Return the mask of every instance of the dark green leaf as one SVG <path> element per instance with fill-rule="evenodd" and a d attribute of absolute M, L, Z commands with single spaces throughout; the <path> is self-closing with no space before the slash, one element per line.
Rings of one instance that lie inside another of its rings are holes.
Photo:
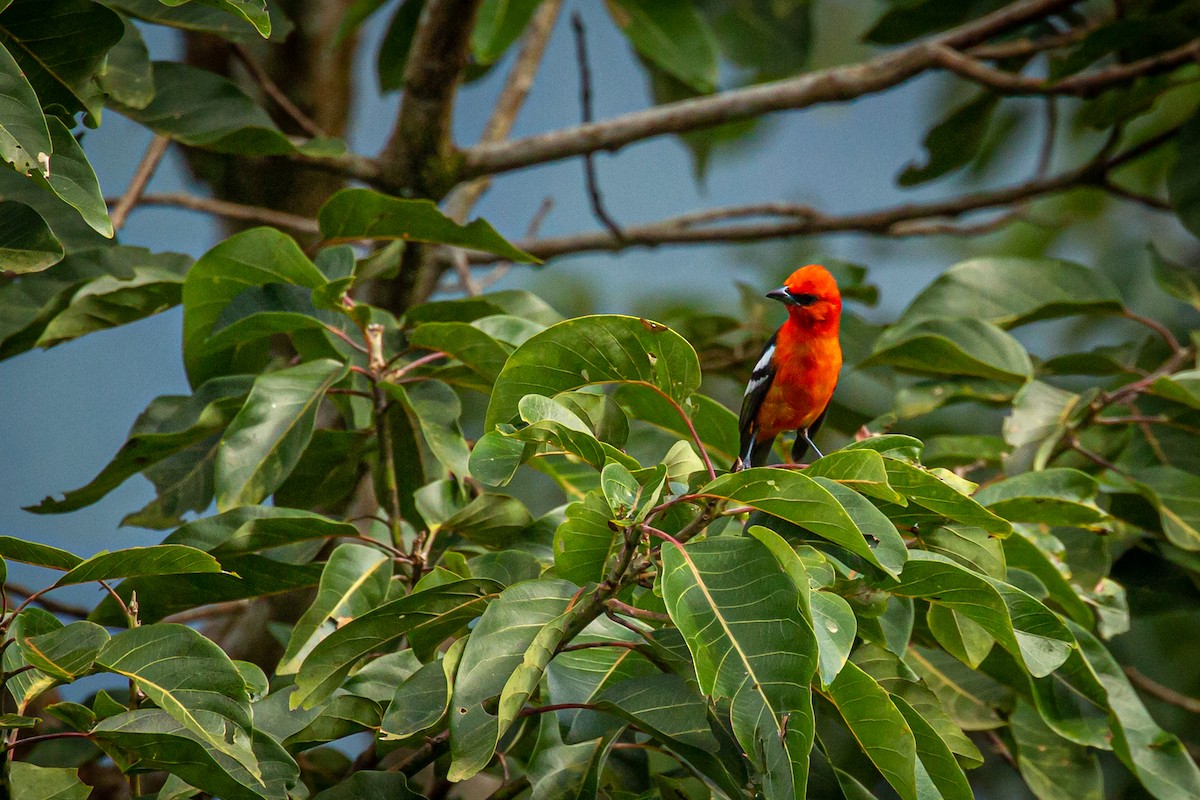
<path fill-rule="evenodd" d="M 383 603 L 388 591 L 392 570 L 390 557 L 379 549 L 357 544 L 341 544 L 331 553 L 323 571 L 316 598 L 295 625 L 277 669 L 278 674 L 293 674 L 298 671 L 302 662 L 317 644 L 342 625 L 365 614 Z"/>
<path fill-rule="evenodd" d="M 381 386 L 390 396 L 402 402 L 412 415 L 416 417 L 426 444 L 441 463 L 450 473 L 459 476 L 470 475 L 468 461 L 471 456 L 459 425 L 461 405 L 457 394 L 445 383 L 435 380 L 425 380 L 402 386 L 394 383 L 386 382 Z"/>
<path fill-rule="evenodd" d="M 1037 472 L 1022 473 L 990 485 L 978 492 L 975 499 L 994 513 L 1014 522 L 1025 522 L 1074 527 L 1095 526 L 1109 519 L 1107 513 L 1097 506 L 1095 500 L 1099 488 L 1096 479 L 1085 473 L 1070 469 L 1050 469 Z"/>
<path fill-rule="evenodd" d="M 153 65 L 155 96 L 144 108 L 119 107 L 122 114 L 160 134 L 186 145 L 224 153 L 263 155 L 282 155 L 296 153 L 296 148 L 271 120 L 269 114 L 233 83 L 211 71 L 172 61 L 156 61 Z"/>
<path fill-rule="evenodd" d="M 15 170 L 23 175 L 30 175 L 33 171 L 44 172 L 46 164 L 39 160 L 39 154 L 48 158 L 53 151 L 46 119 L 42 113 L 38 97 L 19 66 L 8 51 L 0 46 L 0 129 L 0 158 L 12 165 Z"/>
<path fill-rule="evenodd" d="M 46 269 L 62 260 L 64 253 L 63 247 L 40 214 L 33 208 L 23 203 L 11 200 L 0 200 L 0 270 L 19 274 L 35 273 Z"/>
<path fill-rule="evenodd" d="M 565 521 L 556 529 L 554 539 L 555 568 L 558 575 L 579 585 L 602 581 L 606 577 L 611 559 L 616 556 L 622 538 L 610 524 L 614 516 L 608 503 L 597 491 L 586 495 L 583 500 L 567 506 Z"/>
<path fill-rule="evenodd" d="M 1004 461 L 1007 471 L 1012 474 L 1044 468 L 1049 457 L 1066 431 L 1066 423 L 1080 405 L 1081 396 L 1040 381 L 1034 380 L 1023 386 L 1014 399 L 1012 411 L 1003 424 L 1004 441 L 1013 449 Z"/>
<path fill-rule="evenodd" d="M 318 407 L 328 388 L 345 376 L 347 366 L 329 358 L 265 374 L 256 378 L 244 406 L 229 424 L 217 452 L 215 477 L 217 506 L 224 512 L 233 507 L 258 503 L 280 486 L 299 460 L 313 433 Z"/>
<path fill-rule="evenodd" d="M 850 605 L 840 596 L 829 592 L 813 591 L 810 596 L 812 623 L 818 644 L 820 681 L 826 688 L 836 677 L 846 662 L 855 641 L 857 629 L 856 618 Z"/>
<path fill-rule="evenodd" d="M 91 622 L 78 621 L 49 632 L 27 637 L 18 635 L 17 643 L 26 662 L 47 674 L 62 681 L 72 681 L 89 672 L 98 653 L 109 642 L 109 635 L 105 629 Z"/>
<path fill-rule="evenodd" d="M 1200 236 L 1200 170 L 1196 166 L 1200 161 L 1200 115 L 1194 115 L 1180 130 L 1176 138 L 1178 149 L 1178 158 L 1167 179 L 1168 193 L 1171 204 L 1184 227 L 1195 235 Z"/>
<path fill-rule="evenodd" d="M 65 550 L 29 540 L 6 536 L 0 536 L 0 556 L 9 560 L 66 571 L 81 563 L 83 559 Z"/>
<path fill-rule="evenodd" d="M 81 147 L 65 124 L 58 117 L 49 117 L 47 121 L 54 152 L 47 163 L 47 173 L 44 177 L 40 171 L 33 176 L 38 183 L 43 182 L 63 201 L 77 210 L 84 221 L 96 232 L 108 238 L 113 238 L 114 231 L 96 175 Z"/>
<path fill-rule="evenodd" d="M 104 67 L 98 78 L 99 85 L 113 100 L 122 105 L 137 109 L 145 108 L 155 95 L 153 69 L 150 61 L 148 49 L 136 25 L 123 17 L 125 28 L 122 39 L 108 52 Z"/>
<path fill-rule="evenodd" d="M 539 680 L 546 664 L 561 641 L 566 606 L 578 589 L 575 585 L 559 580 L 540 580 L 521 583 L 504 590 L 489 606 L 473 629 L 465 647 L 454 684 L 450 710 L 450 746 L 452 761 L 446 776 L 453 781 L 464 780 L 476 774 L 492 760 L 498 742 Z M 485 702 L 500 697 L 499 715 L 487 709 Z"/>
<path fill-rule="evenodd" d="M 474 325 L 463 322 L 434 322 L 418 325 L 408 335 L 408 341 L 411 346 L 444 352 L 460 361 L 490 383 L 494 382 L 508 356 L 508 350 L 493 338 Z"/>
<path fill-rule="evenodd" d="M 324 204 L 318 214 L 321 233 L 327 244 L 363 240 L 396 240 L 429 242 L 453 245 L 494 254 L 509 260 L 526 263 L 538 263 L 538 259 L 516 248 L 503 238 L 484 220 L 478 219 L 463 227 L 447 217 L 431 201 L 400 199 L 367 189 L 351 188 L 339 191 Z"/>
<path fill-rule="evenodd" d="M 905 561 L 907 550 L 894 525 L 862 496 L 826 478 L 810 478 L 798 471 L 769 468 L 753 468 L 722 476 L 702 488 L 700 493 L 752 507 L 805 528 L 861 557 L 890 574 L 897 575 Z"/>
<path fill-rule="evenodd" d="M 381 92 L 400 91 L 403 87 L 403 78 L 412 41 L 426 0 L 402 0 L 396 9 L 381 42 L 376 67 Z M 352 13 L 348 12 L 347 17 L 343 22 L 343 32 L 347 27 Z M 384 5 L 384 0 L 371 0 L 376 7 Z"/>
<path fill-rule="evenodd" d="M 676 78 L 699 92 L 706 93 L 716 90 L 718 75 L 717 42 L 705 19 L 685 0 L 613 0 L 608 6 L 614 20 L 639 53 Z"/>
<path fill-rule="evenodd" d="M 754 70 L 756 82 L 787 77 L 803 70 L 808 62 L 813 37 L 812 8 L 808 3 L 777 3 L 770 0 L 742 0 L 732 3 L 708 3 L 715 13 L 713 27 L 722 51 L 729 60 L 740 66 Z"/>
<path fill-rule="evenodd" d="M 1075 622 L 1090 628 L 1093 623 L 1092 612 L 1066 578 L 1070 575 L 1062 559 L 1063 552 L 1055 555 L 1043 551 L 1039 544 L 1045 541 L 1045 537 L 1031 539 L 1018 533 L 1003 540 L 1005 560 L 1010 567 L 1023 570 L 1035 576 L 1047 588 L 1049 599 L 1056 603 Z"/>
<path fill-rule="evenodd" d="M 272 26 L 266 0 L 160 0 L 164 5 L 171 6 L 183 5 L 190 2 L 195 2 L 215 8 L 239 18 L 252 25 L 263 38 L 270 37 Z"/>
<path fill-rule="evenodd" d="M 966 2 L 948 4 L 933 0 L 915 0 L 914 2 L 892 3 L 884 14 L 863 37 L 868 42 L 881 45 L 899 44 L 921 36 L 950 28 L 993 10 L 1003 5 L 1002 0 L 970 0 Z"/>
<path fill-rule="evenodd" d="M 828 695 L 857 742 L 883 776 L 904 800 L 917 800 L 916 770 L 917 754 L 913 732 L 889 695 L 874 679 L 852 662 L 848 662 L 830 687 Z"/>
<path fill-rule="evenodd" d="M 541 0 L 483 0 L 477 13 L 476 22 L 471 34 L 471 47 L 473 56 L 478 63 L 489 64 L 497 60 L 520 36 Z"/>
<path fill-rule="evenodd" d="M 320 713 L 303 728 L 283 741 L 284 746 L 293 750 L 306 749 L 314 745 L 338 740 L 354 734 L 379 728 L 382 712 L 380 705 L 373 700 L 349 694 L 342 694 L 333 698 L 321 709 Z"/>
<path fill-rule="evenodd" d="M 1150 249 L 1151 266 L 1155 280 L 1159 287 L 1168 294 L 1200 310 L 1200 271 L 1168 260 L 1151 244 Z M 1185 180 L 1198 180 L 1197 189 L 1200 189 L 1200 179 L 1189 176 Z M 1200 217 L 1200 198 L 1197 198 L 1197 216 Z M 1185 172 L 1187 168 L 1181 165 L 1177 169 Z"/>
<path fill-rule="evenodd" d="M 1200 550 L 1200 477 L 1168 465 L 1139 469 L 1136 475 L 1138 487 L 1147 500 L 1151 502 L 1158 511 L 1163 532 L 1172 543 L 1185 550 Z"/>
<path fill-rule="evenodd" d="M 129 548 L 112 552 L 102 552 L 76 565 L 56 582 L 56 586 L 76 584 L 100 580 L 146 576 L 221 572 L 221 567 L 218 561 L 207 553 L 192 547 L 175 544 L 165 544 L 153 546 Z"/>
<path fill-rule="evenodd" d="M 976 158 L 982 149 L 991 119 L 1000 99 L 998 94 L 983 92 L 970 101 L 956 108 L 928 132 L 923 143 L 928 155 L 926 163 L 920 166 L 910 163 L 896 179 L 901 186 L 911 186 L 933 180 L 964 166 Z"/>
<path fill-rule="evenodd" d="M 663 571 L 660 580 L 668 611 L 684 637 L 694 659 L 701 690 L 713 700 L 730 702 L 733 733 L 762 777 L 767 797 L 803 797 L 808 771 L 808 755 L 813 743 L 813 716 L 809 683 L 817 668 L 816 641 L 811 624 L 801 613 L 799 589 L 765 545 L 752 538 L 723 537 L 690 543 L 684 549 L 668 543 L 662 547 Z"/>
<path fill-rule="evenodd" d="M 0 716 L 0 729 L 8 730 L 17 729 L 25 729 L 32 728 L 42 721 L 40 717 L 25 716 L 14 714 L 4 714 Z M 50 706 L 47 711 L 54 714 L 51 710 L 55 706 Z"/>
<path fill-rule="evenodd" d="M 1158 377 L 1151 385 L 1151 391 L 1157 395 L 1189 407 L 1193 409 L 1200 409 L 1200 370 L 1192 369 Z"/>
<path fill-rule="evenodd" d="M 1042 720 L 1032 705 L 1019 701 L 1016 711 L 1010 718 L 1011 731 L 1017 746 L 1016 754 L 1019 769 L 1028 786 L 1040 800 L 1054 800 L 1065 795 L 1082 800 L 1101 800 L 1104 796 L 1104 783 L 1099 763 L 1094 753 L 1055 734 Z"/>
<path fill-rule="evenodd" d="M 1011 524 L 984 508 L 975 501 L 932 473 L 914 465 L 888 457 L 885 462 L 890 485 L 910 501 L 906 511 L 915 511 L 914 507 L 923 508 L 937 516 L 965 525 L 978 527 L 992 534 L 1003 536 L 1012 532 Z"/>
<path fill-rule="evenodd" d="M 925 319 L 911 324 L 898 324 L 888 329 L 877 339 L 872 353 L 860 366 L 888 365 L 903 369 L 925 373 L 977 376 L 983 378 L 1018 382 L 1022 383 L 1032 376 L 1032 365 L 1026 352 L 1017 340 L 992 323 L 974 317 Z"/>
<path fill-rule="evenodd" d="M 532 784 L 531 800 L 560 800 L 564 798 L 578 799 L 596 797 L 603 768 L 615 737 L 611 735 L 591 741 L 570 745 L 563 745 L 554 716 L 546 714 L 540 722 L 535 751 L 528 768 L 529 779 Z"/>
<path fill-rule="evenodd" d="M 92 788 L 83 783 L 78 776 L 76 768 L 45 767 L 23 762 L 13 762 L 9 767 L 9 774 L 8 778 L 11 790 L 11 800 L 86 800 Z"/>
<path fill-rule="evenodd" d="M 916 772 L 917 784 L 922 795 L 934 788 L 946 800 L 972 800 L 975 796 L 966 777 L 950 749 L 930 723 L 911 705 L 901 697 L 891 696 L 892 701 L 912 730 L 916 743 L 919 762 Z M 929 788 L 927 781 L 931 781 L 934 786 Z"/>
<path fill-rule="evenodd" d="M 15 0 L 0 13 L 0 45 L 7 48 L 36 92 L 43 107 L 59 105 L 71 115 L 79 111 L 86 111 L 93 125 L 98 124 L 102 96 L 94 80 L 108 50 L 123 37 L 124 25 L 120 17 L 109 8 L 89 0 Z M 48 19 L 53 20 L 52 26 L 45 23 Z"/>
<path fill-rule="evenodd" d="M 423 800 L 424 796 L 409 788 L 405 775 L 396 772 L 356 771 L 344 780 L 314 796 L 311 800 Z"/>
<path fill-rule="evenodd" d="M 404 739 L 429 731 L 443 719 L 449 706 L 451 683 L 457 668 L 466 639 L 459 639 L 447 652 L 445 656 L 422 666 L 397 687 L 382 719 L 380 734 L 381 741 Z"/>
<path fill-rule="evenodd" d="M 169 7 L 157 0 L 107 0 L 108 5 L 140 20 L 187 31 L 196 31 L 215 34 L 225 40 L 241 43 L 251 43 L 260 41 L 259 33 L 238 15 L 231 14 L 217 7 L 215 3 L 203 3 L 193 2 Z M 293 29 L 291 22 L 284 16 L 277 14 L 271 28 L 271 41 L 282 42 Z"/>
<path fill-rule="evenodd" d="M 936 695 L 949 716 L 958 727 L 968 731 L 994 729 L 1006 724 L 996 709 L 1006 712 L 1013 706 L 1011 692 L 981 672 L 971 670 L 943 651 L 912 647 L 906 654 L 907 661 Z"/>

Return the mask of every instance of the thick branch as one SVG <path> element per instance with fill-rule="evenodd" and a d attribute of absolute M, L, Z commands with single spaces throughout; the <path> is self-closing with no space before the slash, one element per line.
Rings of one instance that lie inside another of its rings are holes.
<path fill-rule="evenodd" d="M 684 132 L 787 109 L 799 109 L 825 102 L 844 101 L 889 88 L 937 65 L 936 47 L 969 48 L 1001 32 L 1048 15 L 1073 4 L 1073 0 L 1023 0 L 927 41 L 861 63 L 824 69 L 790 79 L 664 105 L 609 120 L 492 145 L 482 144 L 464 151 L 460 179 L 497 173 L 601 150 L 615 150 L 631 142 L 666 134 Z"/>
<path fill-rule="evenodd" d="M 393 183 L 415 194 L 440 199 L 456 181 L 451 176 L 454 171 L 449 164 L 453 155 L 451 124 L 454 99 L 469 55 L 470 35 L 481 0 L 430 0 L 424 12 L 407 59 L 403 82 L 403 97 L 391 137 L 380 157 L 382 173 Z"/>

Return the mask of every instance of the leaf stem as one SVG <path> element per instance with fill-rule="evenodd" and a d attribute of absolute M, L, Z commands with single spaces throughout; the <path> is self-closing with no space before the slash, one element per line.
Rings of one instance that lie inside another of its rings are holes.
<path fill-rule="evenodd" d="M 636 383 L 647 386 L 657 393 L 674 408 L 684 423 L 704 462 L 710 480 L 716 480 L 716 473 L 710 457 L 690 417 L 679 403 L 657 386 L 646 381 L 637 381 Z"/>
<path fill-rule="evenodd" d="M 638 619 L 655 622 L 670 622 L 671 618 L 668 615 L 634 607 L 614 598 L 610 598 L 605 604 L 614 611 L 618 613 Z"/>
<path fill-rule="evenodd" d="M 19 746 L 30 744 L 42 741 L 66 738 L 89 738 L 91 733 L 70 731 L 63 731 L 18 739 L 7 743 L 1 748 L 4 752 L 8 752 Z"/>

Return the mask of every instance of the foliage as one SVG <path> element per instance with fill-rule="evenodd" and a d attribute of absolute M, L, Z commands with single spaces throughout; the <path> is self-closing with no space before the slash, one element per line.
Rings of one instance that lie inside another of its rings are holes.
<path fill-rule="evenodd" d="M 564 317 L 535 295 L 513 290 L 398 308 L 370 302 L 387 254 L 456 247 L 524 263 L 538 260 L 480 219 L 464 225 L 431 201 L 355 187 L 331 195 L 317 214 L 319 240 L 302 242 L 272 226 L 236 232 L 195 261 L 117 243 L 101 190 L 72 129 L 98 123 L 106 106 L 179 143 L 216 153 L 317 159 L 344 151 L 339 142 L 291 138 L 233 81 L 194 66 L 149 61 L 133 20 L 211 32 L 234 41 L 283 35 L 277 4 L 252 0 L 13 0 L 0 7 L 0 154 L 12 168 L 3 177 L 0 357 L 53 345 L 181 304 L 189 395 L 155 398 L 95 480 L 26 509 L 52 515 L 90 506 L 138 473 L 155 483 L 157 498 L 125 522 L 168 532 L 160 544 L 83 556 L 16 537 L 0 537 L 0 560 L 46 567 L 57 575 L 2 616 L 6 787 L 11 798 L 86 797 L 78 768 L 110 760 L 139 791 L 166 798 L 416 797 L 448 780 L 506 797 L 971 798 L 973 769 L 1005 757 L 1036 797 L 1095 796 L 1130 783 L 1161 799 L 1200 797 L 1200 773 L 1181 740 L 1156 723 L 1107 643 L 1131 627 L 1129 594 L 1153 590 L 1164 572 L 1194 595 L 1200 571 L 1200 376 L 1196 340 L 1131 310 L 1118 287 L 1085 265 L 1038 257 L 977 257 L 946 269 L 891 324 L 875 328 L 847 309 L 843 384 L 888 401 L 872 408 L 844 390 L 831 414 L 827 454 L 812 463 L 730 471 L 737 417 L 704 392 L 701 363 L 732 350 L 743 357 L 709 372 L 744 376 L 762 340 L 760 301 L 749 297 L 742 318 L 690 315 L 672 327 L 632 315 Z M 722 56 L 753 81 L 801 70 L 808 54 L 806 4 L 618 0 L 609 11 L 651 73 L 692 95 L 716 91 Z M 272 670 L 231 658 L 207 632 L 180 623 L 241 609 L 273 597 L 301 608 L 276 634 L 281 655 Z M 929 133 L 929 164 L 902 172 L 901 183 L 928 181 L 973 161 L 1000 96 L 986 91 Z M 1031 353 L 1025 325 L 1060 319 L 1120 322 L 1143 335 L 1093 352 Z M 488 2 L 469 41 L 479 68 L 498 60 L 528 26 L 537 2 Z M 893 5 L 870 36 L 896 44 L 962 22 L 921 1 Z M 1124 25 L 1099 25 L 1056 65 L 1064 75 L 1116 50 L 1141 59 Z M 423 3 L 403 0 L 379 63 L 395 86 Z M 1155 278 L 1166 296 L 1199 308 L 1196 273 L 1153 252 Z M 48 593 L 89 581 L 107 592 L 85 619 L 60 620 Z M 1181 158 L 1169 184 L 1181 220 L 1195 231 L 1197 160 Z M 971 434 L 906 435 L 964 403 L 986 420 Z M 784 56 L 764 51 L 755 29 L 804 30 Z M 874 296 L 860 271 L 842 269 L 848 302 Z M 384 2 L 358 2 L 346 19 L 346 34 Z M 1195 120 L 1179 135 L 1180 154 L 1196 149 Z M 1148 29 L 1168 13 L 1149 3 L 1140 12 Z M 32 31 L 53 14 L 58 26 L 48 39 Z M 715 140 L 690 139 L 700 163 Z M 1152 560 L 1152 570 L 1121 569 L 1135 557 Z M 1117 116 L 1141 111 L 1108 96 Z"/>

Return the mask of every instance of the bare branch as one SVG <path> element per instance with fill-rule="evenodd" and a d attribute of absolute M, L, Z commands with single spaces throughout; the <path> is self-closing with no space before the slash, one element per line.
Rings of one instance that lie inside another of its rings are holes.
<path fill-rule="evenodd" d="M 1171 141 L 1179 128 L 1167 129 L 1115 156 L 1094 160 L 1075 169 L 1050 177 L 1039 177 L 1011 186 L 925 203 L 909 203 L 879 210 L 838 215 L 824 213 L 807 206 L 782 203 L 768 203 L 695 212 L 653 223 L 624 227 L 624 240 L 619 240 L 606 230 L 516 242 L 518 247 L 543 259 L 580 252 L 616 252 L 632 246 L 654 247 L 664 245 L 727 243 L 761 241 L 807 235 L 852 232 L 900 237 L 920 235 L 978 233 L 992 230 L 1024 213 L 1022 208 L 1011 208 L 1033 199 L 1080 188 L 1110 189 L 1109 172 Z M 954 220 L 987 209 L 1009 209 L 1009 213 L 974 228 L 948 225 Z M 762 221 L 717 225 L 703 224 L 716 220 L 768 217 Z M 494 263 L 498 257 L 473 253 L 472 264 Z"/>
<path fill-rule="evenodd" d="M 992 67 L 975 58 L 944 44 L 932 45 L 938 65 L 962 77 L 1004 94 L 1031 95 L 1067 95 L 1081 97 L 1094 96 L 1113 86 L 1129 82 L 1137 78 L 1169 71 L 1200 58 L 1200 40 L 1194 40 L 1184 45 L 1151 57 L 1075 75 L 1058 81 L 1048 81 L 1009 72 Z"/>
<path fill-rule="evenodd" d="M 115 231 L 121 231 L 132 209 L 138 204 L 146 187 L 162 160 L 170 143 L 170 138 L 156 134 L 147 148 L 124 194 L 116 203 L 110 216 Z"/>
<path fill-rule="evenodd" d="M 585 29 L 581 14 L 577 11 L 572 14 L 571 20 L 576 44 L 576 53 L 580 84 L 580 99 L 582 123 L 586 125 L 593 122 L 591 73 L 588 60 Z M 623 240 L 624 236 L 619 226 L 606 210 L 599 187 L 594 160 L 594 153 L 588 152 L 583 154 L 585 181 L 592 213 L 617 240 Z"/>
<path fill-rule="evenodd" d="M 679 133 L 787 109 L 799 109 L 821 103 L 847 100 L 887 89 L 938 65 L 936 47 L 966 49 L 1015 26 L 1046 17 L 1072 4 L 1074 0 L 1022 0 L 934 38 L 858 64 L 840 66 L 808 73 L 794 78 L 663 105 L 601 122 L 542 134 L 495 145 L 484 144 L 465 150 L 459 178 L 498 173 L 600 150 L 615 150 L 632 142 L 670 133 Z"/>
<path fill-rule="evenodd" d="M 185 193 L 146 194 L 140 198 L 140 206 L 168 206 L 179 207 L 211 214 L 220 217 L 260 223 L 298 232 L 314 234 L 319 232 L 316 220 L 280 211 L 228 201 L 202 197 Z"/>
<path fill-rule="evenodd" d="M 1099 26 L 1099 23 L 1090 23 L 1077 26 L 1067 31 L 1035 39 L 1023 38 L 975 46 L 967 50 L 971 56 L 978 59 L 995 60 L 1031 56 L 1046 51 L 1070 46 L 1078 43 Z"/>
<path fill-rule="evenodd" d="M 327 135 L 315 122 L 290 100 L 262 67 L 254 59 L 245 46 L 231 42 L 230 47 L 238 59 L 265 94 L 305 132 L 314 137 L 323 137 Z"/>
<path fill-rule="evenodd" d="M 397 185 L 406 187 L 420 195 L 440 199 L 455 183 L 449 163 L 453 154 L 451 123 L 454 99 L 469 55 L 470 35 L 481 0 L 430 0 L 425 9 L 410 49 L 403 78 L 403 95 L 392 134 L 380 157 L 380 168 L 383 175 Z"/>
<path fill-rule="evenodd" d="M 1180 708 L 1193 714 L 1200 714 L 1200 699 L 1190 697 L 1157 682 L 1148 677 L 1134 667 L 1128 666 L 1123 668 L 1130 681 L 1140 689 L 1162 701 Z"/>
<path fill-rule="evenodd" d="M 489 144 L 501 142 L 508 138 L 520 110 L 531 88 L 562 5 L 562 0 L 547 0 L 541 4 L 528 24 L 523 37 L 521 49 L 513 64 L 481 137 L 480 144 Z M 491 183 L 490 178 L 485 176 L 457 188 L 446 202 L 446 214 L 461 224 L 465 222 L 466 216 Z"/>

